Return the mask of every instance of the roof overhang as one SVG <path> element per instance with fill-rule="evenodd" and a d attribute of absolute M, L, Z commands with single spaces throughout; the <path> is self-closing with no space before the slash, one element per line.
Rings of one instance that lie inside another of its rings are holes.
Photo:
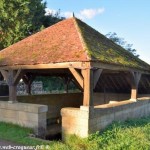
<path fill-rule="evenodd" d="M 43 64 L 27 65 L 21 65 L 5 66 L 0 66 L 0 70 L 16 70 L 20 69 L 25 70 L 35 70 L 40 69 L 38 70 L 45 69 L 62 69 L 68 68 L 85 69 L 87 68 L 100 69 L 114 70 L 119 71 L 133 71 L 142 73 L 146 74 L 150 74 L 150 71 L 146 70 L 138 69 L 139 68 L 135 69 L 137 68 L 128 67 L 116 64 L 110 64 L 99 62 L 64 62 L 60 63 L 55 63 Z"/>

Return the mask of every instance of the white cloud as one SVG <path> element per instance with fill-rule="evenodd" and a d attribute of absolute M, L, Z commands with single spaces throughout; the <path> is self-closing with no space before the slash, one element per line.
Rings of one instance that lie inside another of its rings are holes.
<path fill-rule="evenodd" d="M 47 15 L 56 14 L 57 12 L 58 11 L 53 9 L 47 8 L 44 10 L 46 11 L 45 15 Z"/>
<path fill-rule="evenodd" d="M 62 12 L 61 15 L 67 18 L 69 18 L 73 16 L 73 12 L 68 11 L 66 12 Z"/>
<path fill-rule="evenodd" d="M 75 12 L 75 16 L 78 18 L 85 20 L 86 19 L 91 19 L 95 17 L 96 15 L 100 15 L 104 13 L 105 9 L 103 8 L 99 8 L 97 9 L 84 9 L 79 12 Z M 60 12 L 60 16 L 62 16 L 68 18 L 72 17 L 73 16 L 73 12 L 69 11 L 65 11 L 67 12 Z M 46 14 L 44 15 L 55 14 L 57 13 L 57 10 L 46 8 Z"/>
<path fill-rule="evenodd" d="M 96 9 L 85 9 L 80 11 L 80 15 L 85 19 L 91 19 L 97 15 L 99 15 L 103 13 L 104 13 L 105 9 L 103 8 L 100 8 Z"/>

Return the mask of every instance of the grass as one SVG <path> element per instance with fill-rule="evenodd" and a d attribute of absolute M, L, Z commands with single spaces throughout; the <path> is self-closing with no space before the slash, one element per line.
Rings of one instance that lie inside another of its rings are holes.
<path fill-rule="evenodd" d="M 51 141 L 47 142 L 33 139 L 30 139 L 28 136 L 29 133 L 32 133 L 32 130 L 27 128 L 23 128 L 16 125 L 8 124 L 4 123 L 0 123 L 0 139 L 4 139 L 8 140 L 25 145 L 49 145 L 49 150 L 138 150 L 150 150 L 150 117 L 145 118 L 131 120 L 128 120 L 124 122 L 115 122 L 102 132 L 97 132 L 93 134 L 92 134 L 87 138 L 82 139 L 74 135 L 69 136 L 66 141 L 67 142 L 63 143 L 60 141 Z"/>

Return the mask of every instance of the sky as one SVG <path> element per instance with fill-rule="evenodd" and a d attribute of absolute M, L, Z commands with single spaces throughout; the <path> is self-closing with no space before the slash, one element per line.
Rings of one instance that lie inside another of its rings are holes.
<path fill-rule="evenodd" d="M 150 64 L 150 0 L 46 0 L 47 4 L 47 12 L 52 12 L 54 13 L 60 9 L 60 15 L 65 17 L 67 18 L 72 17 L 73 11 L 75 15 L 75 16 L 83 21 L 101 33 L 105 35 L 110 32 L 116 32 L 118 36 L 119 37 L 124 38 L 126 42 L 133 45 L 132 49 L 133 48 L 137 49 L 137 54 L 139 54 L 141 59 Z"/>

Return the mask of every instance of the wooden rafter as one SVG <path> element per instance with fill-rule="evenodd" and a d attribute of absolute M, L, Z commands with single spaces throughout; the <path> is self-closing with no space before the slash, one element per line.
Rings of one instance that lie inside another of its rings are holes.
<path fill-rule="evenodd" d="M 14 83 L 12 84 L 17 85 L 21 78 L 22 78 L 23 74 L 23 70 L 19 69 L 19 71 L 18 69 L 14 77 L 14 82 L 13 80 Z"/>
<path fill-rule="evenodd" d="M 8 71 L 4 70 L 0 70 L 1 73 L 5 80 L 9 79 L 8 78 Z"/>
<path fill-rule="evenodd" d="M 104 69 L 96 69 L 96 71 L 95 69 L 93 73 L 94 79 L 94 84 L 93 88 L 95 89 L 96 86 L 101 74 L 103 70 Z"/>
<path fill-rule="evenodd" d="M 75 69 L 73 68 L 69 68 L 70 71 L 77 81 L 82 88 L 83 88 L 83 78 L 79 72 Z"/>
<path fill-rule="evenodd" d="M 9 87 L 9 101 L 12 102 L 16 102 L 17 100 L 16 92 L 17 94 L 16 89 L 16 87 L 22 76 L 23 72 L 20 68 L 19 70 L 15 71 L 17 70 L 0 70 Z"/>

